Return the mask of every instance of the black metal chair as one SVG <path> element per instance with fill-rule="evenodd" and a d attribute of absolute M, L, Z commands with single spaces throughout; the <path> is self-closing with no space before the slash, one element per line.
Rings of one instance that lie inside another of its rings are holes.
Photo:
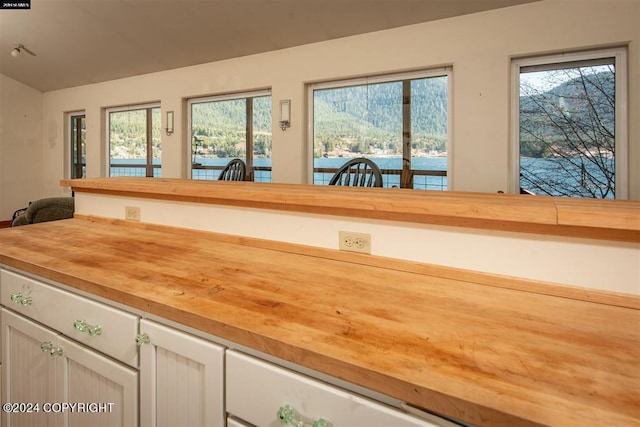
<path fill-rule="evenodd" d="M 349 186 L 370 187 L 383 187 L 383 180 L 381 172 L 377 165 L 372 161 L 366 158 L 355 158 L 345 163 L 334 175 L 330 180 L 329 185 Z"/>
<path fill-rule="evenodd" d="M 243 160 L 236 158 L 230 161 L 225 167 L 219 175 L 218 180 L 233 181 L 244 181 L 246 178 L 246 166 Z"/>

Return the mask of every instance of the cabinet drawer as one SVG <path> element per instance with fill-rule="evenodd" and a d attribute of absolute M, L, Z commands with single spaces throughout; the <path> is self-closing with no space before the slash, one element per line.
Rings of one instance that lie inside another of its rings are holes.
<path fill-rule="evenodd" d="M 282 425 L 278 421 L 279 410 L 287 405 L 295 410 L 297 419 L 309 425 L 320 418 L 329 422 L 332 427 L 376 427 L 406 427 L 449 426 L 453 424 L 435 417 L 429 421 L 408 415 L 402 412 L 294 372 L 257 359 L 229 349 L 226 358 L 226 391 L 227 413 L 259 427 Z"/>
<path fill-rule="evenodd" d="M 3 305 L 50 327 L 77 341 L 97 350 L 133 367 L 138 366 L 137 347 L 135 341 L 138 328 L 138 317 L 78 295 L 12 272 L 1 270 L 0 300 Z M 78 321 L 84 321 L 86 326 L 84 332 L 75 327 Z"/>

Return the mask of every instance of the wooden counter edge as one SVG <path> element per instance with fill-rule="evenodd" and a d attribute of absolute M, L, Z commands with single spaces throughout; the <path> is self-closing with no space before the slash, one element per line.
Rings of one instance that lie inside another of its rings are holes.
<path fill-rule="evenodd" d="M 461 227 L 627 242 L 640 242 L 640 212 L 640 202 L 627 201 L 620 208 L 617 201 L 566 200 L 552 197 L 458 192 L 420 192 L 409 190 L 349 188 L 292 184 L 272 184 L 245 182 L 196 181 L 184 179 L 119 177 L 108 178 L 61 180 L 61 185 L 80 192 L 197 203 L 222 205 L 362 218 Z M 583 215 L 581 209 L 585 205 L 588 209 L 589 215 Z"/>

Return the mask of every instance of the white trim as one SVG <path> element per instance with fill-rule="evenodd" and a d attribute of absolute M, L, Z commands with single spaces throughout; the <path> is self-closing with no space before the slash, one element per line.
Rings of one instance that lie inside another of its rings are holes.
<path fill-rule="evenodd" d="M 240 92 L 228 94 L 224 94 L 201 97 L 189 98 L 188 100 L 189 112 L 192 104 L 196 104 L 210 102 L 230 100 L 238 100 L 242 99 L 260 97 L 267 96 L 271 96 L 271 89 L 263 89 L 254 91 Z"/>
<path fill-rule="evenodd" d="M 511 64 L 511 95 L 509 159 L 509 176 L 508 191 L 515 194 L 519 193 L 520 152 L 519 135 L 519 98 L 520 76 L 522 68 L 535 67 L 546 68 L 545 65 L 550 65 L 549 69 L 556 69 L 551 65 L 573 62 L 595 60 L 603 58 L 614 58 L 616 75 L 615 88 L 616 103 L 615 108 L 615 147 L 616 151 L 615 160 L 615 199 L 627 199 L 629 191 L 628 174 L 628 105 L 627 94 L 628 88 L 627 65 L 627 47 L 614 48 L 586 51 L 565 53 L 527 58 L 513 58 Z"/>
<path fill-rule="evenodd" d="M 307 84 L 307 102 L 308 106 L 307 117 L 307 133 L 308 137 L 306 147 L 308 151 L 307 160 L 307 165 L 306 184 L 313 184 L 314 170 L 314 142 L 313 122 L 314 102 L 314 90 L 333 89 L 382 83 L 399 82 L 405 80 L 413 80 L 440 77 L 447 77 L 447 190 L 452 190 L 453 180 L 450 174 L 453 165 L 452 146 L 452 137 L 453 123 L 452 119 L 453 85 L 453 66 L 442 67 L 426 70 L 372 76 L 312 83 Z"/>
<path fill-rule="evenodd" d="M 80 110 L 76 111 L 68 112 L 65 113 L 67 117 L 71 118 L 72 117 L 82 116 L 86 116 L 86 111 L 84 110 Z"/>
<path fill-rule="evenodd" d="M 612 48 L 586 51 L 570 52 L 541 56 L 518 58 L 513 58 L 513 63 L 517 63 L 521 67 L 537 66 L 551 64 L 557 64 L 569 62 L 595 60 L 608 57 L 616 57 L 621 53 L 626 54 L 626 48 L 622 47 L 617 48 Z"/>
<path fill-rule="evenodd" d="M 337 80 L 312 83 L 308 85 L 312 90 L 325 89 L 331 89 L 343 87 L 357 86 L 371 84 L 383 83 L 417 79 L 444 76 L 449 77 L 452 69 L 452 67 L 448 66 L 428 70 L 407 72 L 354 78 L 343 80 Z"/>
<path fill-rule="evenodd" d="M 110 113 L 114 112 L 135 111 L 144 109 L 161 107 L 161 102 L 153 102 L 151 103 L 137 104 L 124 106 L 106 107 L 105 111 L 107 115 Z"/>
<path fill-rule="evenodd" d="M 519 162 L 520 156 L 519 131 L 519 115 L 520 107 L 519 98 L 520 76 L 520 70 L 522 62 L 519 60 L 513 60 L 511 63 L 511 81 L 510 94 L 511 98 L 510 109 L 510 138 L 508 148 L 508 154 L 509 158 L 508 167 L 508 174 L 509 178 L 507 188 L 508 192 L 512 194 L 520 194 Z"/>
<path fill-rule="evenodd" d="M 447 91 L 447 148 L 447 191 L 454 191 L 454 176 L 452 172 L 454 164 L 454 151 L 455 149 L 453 141 L 453 133 L 454 129 L 453 122 L 453 102 L 454 98 L 453 93 L 454 89 L 453 78 L 453 69 L 449 68 L 447 75 L 448 86 Z"/>
<path fill-rule="evenodd" d="M 628 81 L 627 54 L 626 49 L 619 48 L 615 54 L 616 68 L 616 92 L 615 117 L 616 147 L 615 166 L 616 180 L 615 185 L 616 199 L 628 199 L 629 195 L 628 146 L 628 124 L 629 120 L 628 107 Z"/>

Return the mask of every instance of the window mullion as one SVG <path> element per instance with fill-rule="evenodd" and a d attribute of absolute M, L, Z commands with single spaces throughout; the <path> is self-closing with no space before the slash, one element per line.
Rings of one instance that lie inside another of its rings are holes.
<path fill-rule="evenodd" d="M 152 148 L 153 142 L 152 140 L 153 128 L 152 124 L 153 120 L 152 107 L 146 109 L 146 173 L 146 177 L 154 177 L 153 164 L 153 152 Z"/>
<path fill-rule="evenodd" d="M 411 80 L 402 80 L 403 89 L 402 100 L 403 105 L 402 110 L 402 124 L 403 128 L 402 141 L 403 156 L 402 163 L 402 168 L 400 184 L 400 188 L 413 188 L 413 179 L 411 169 L 411 88 Z"/>
<path fill-rule="evenodd" d="M 253 124 L 253 98 L 249 96 L 246 100 L 246 156 L 245 156 L 247 175 L 247 181 L 254 181 L 253 156 L 254 139 Z"/>
<path fill-rule="evenodd" d="M 82 134 L 81 129 L 83 116 L 74 116 L 73 119 L 73 126 L 75 133 L 75 140 L 73 141 L 75 154 L 74 178 L 83 178 L 82 169 Z"/>

